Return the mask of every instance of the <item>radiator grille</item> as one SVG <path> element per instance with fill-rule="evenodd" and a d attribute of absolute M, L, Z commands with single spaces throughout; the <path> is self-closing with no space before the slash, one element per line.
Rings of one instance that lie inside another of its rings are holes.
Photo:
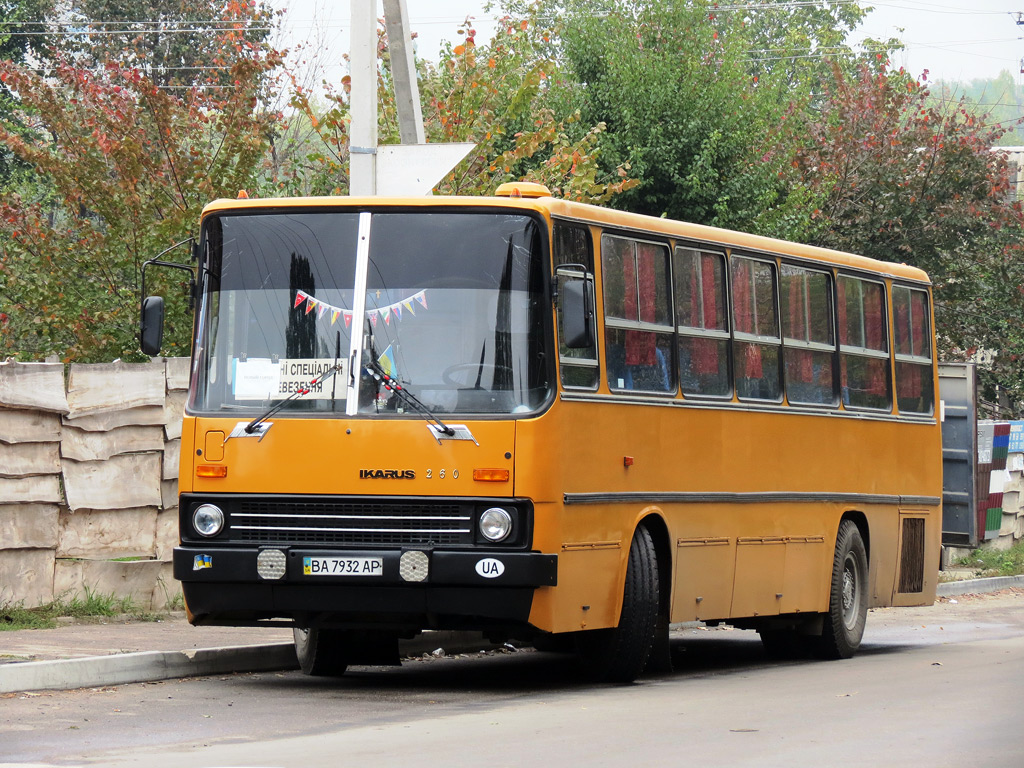
<path fill-rule="evenodd" d="M 378 503 L 374 502 L 338 502 L 260 501 L 241 501 L 232 511 L 229 536 L 231 541 L 258 544 L 338 545 L 352 546 L 378 545 L 473 545 L 472 507 L 467 505 L 421 502 Z"/>
<path fill-rule="evenodd" d="M 925 520 L 921 518 L 905 518 L 902 522 L 902 539 L 900 556 L 899 593 L 919 593 L 923 591 L 925 543 Z"/>

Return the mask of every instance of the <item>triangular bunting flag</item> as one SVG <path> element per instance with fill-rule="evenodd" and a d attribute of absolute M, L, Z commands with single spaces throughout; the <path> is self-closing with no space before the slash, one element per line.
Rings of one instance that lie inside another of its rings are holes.
<path fill-rule="evenodd" d="M 412 303 L 412 299 L 408 299 L 400 303 L 407 311 L 414 315 L 415 315 L 415 311 L 414 311 Z"/>
<path fill-rule="evenodd" d="M 296 292 L 296 297 L 294 302 L 293 309 L 298 307 L 302 302 L 306 300 L 307 294 L 300 290 Z"/>
<path fill-rule="evenodd" d="M 333 326 L 341 313 L 340 309 L 332 308 L 331 319 L 331 325 Z"/>
<path fill-rule="evenodd" d="M 346 329 L 350 326 L 352 319 L 352 312 L 343 312 L 343 317 Z"/>
<path fill-rule="evenodd" d="M 307 296 L 305 314 L 309 314 L 318 304 L 318 301 L 311 297 Z"/>
<path fill-rule="evenodd" d="M 425 291 L 421 291 L 413 297 L 414 299 L 420 303 L 425 309 L 428 309 L 427 302 L 425 296 Z"/>
<path fill-rule="evenodd" d="M 322 303 L 320 303 L 318 307 L 318 318 L 322 318 L 327 310 L 328 306 Z"/>
<path fill-rule="evenodd" d="M 374 312 L 370 317 L 372 327 L 376 328 L 377 322 L 377 316 Z"/>
<path fill-rule="evenodd" d="M 398 304 L 392 305 L 391 309 L 395 316 L 400 320 L 402 319 L 402 307 L 400 303 Z"/>

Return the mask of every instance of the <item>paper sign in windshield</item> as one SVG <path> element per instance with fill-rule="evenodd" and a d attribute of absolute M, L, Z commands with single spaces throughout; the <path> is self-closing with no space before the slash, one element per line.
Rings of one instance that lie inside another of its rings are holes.
<path fill-rule="evenodd" d="M 269 359 L 249 359 L 244 361 L 236 359 L 234 363 L 233 393 L 236 400 L 275 400 L 284 398 L 306 387 L 314 379 L 318 378 L 335 365 L 335 358 L 303 359 L 285 359 L 275 362 Z M 312 386 L 307 394 L 301 396 L 306 399 L 346 400 L 346 360 L 342 359 L 340 371 L 327 379 Z"/>

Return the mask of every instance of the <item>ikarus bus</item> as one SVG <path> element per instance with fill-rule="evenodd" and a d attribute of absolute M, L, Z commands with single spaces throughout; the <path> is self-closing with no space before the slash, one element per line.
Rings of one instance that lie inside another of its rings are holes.
<path fill-rule="evenodd" d="M 869 606 L 926 604 L 934 600 L 940 537 L 941 456 L 930 283 L 921 270 L 806 246 L 554 199 L 539 184 L 508 184 L 493 197 L 238 199 L 207 205 L 194 251 L 196 312 L 189 397 L 183 427 L 180 478 L 180 542 L 173 559 L 191 623 L 199 625 L 290 625 L 302 669 L 309 674 L 338 675 L 350 665 L 398 663 L 399 640 L 430 629 L 475 630 L 488 638 L 574 649 L 595 678 L 631 681 L 649 664 L 666 662 L 670 623 L 697 620 L 757 629 L 770 653 L 806 650 L 831 659 L 851 656 L 859 646 Z M 163 302 L 152 296 L 143 305 L 143 349 L 159 353 Z"/>

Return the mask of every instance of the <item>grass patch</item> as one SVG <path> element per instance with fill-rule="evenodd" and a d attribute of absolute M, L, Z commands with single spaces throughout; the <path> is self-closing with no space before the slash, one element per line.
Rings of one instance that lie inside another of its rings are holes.
<path fill-rule="evenodd" d="M 61 612 L 57 615 L 77 618 L 88 617 L 106 617 L 124 614 L 131 614 L 140 610 L 131 596 L 119 598 L 111 594 L 100 594 L 86 587 L 82 596 L 75 596 L 68 600 L 61 598 L 54 602 L 59 604 L 58 608 Z"/>
<path fill-rule="evenodd" d="M 986 577 L 1001 576 L 1012 576 L 1024 574 L 1024 540 L 1007 550 L 999 551 L 992 549 L 975 549 L 970 555 L 959 559 L 956 563 L 962 567 L 975 569 L 978 576 Z"/>
<path fill-rule="evenodd" d="M 59 617 L 81 618 L 110 617 L 126 615 L 137 621 L 156 621 L 163 615 L 144 610 L 130 597 L 118 597 L 112 594 L 102 594 L 86 587 L 83 594 L 70 596 L 63 594 L 50 603 L 35 608 L 25 608 L 23 602 L 0 604 L 0 631 L 9 631 L 25 629 L 45 629 L 57 626 Z M 168 610 L 174 610 L 173 606 L 168 606 Z"/>
<path fill-rule="evenodd" d="M 56 626 L 55 615 L 50 613 L 50 605 L 29 609 L 25 609 L 22 602 L 14 604 L 6 604 L 0 605 L 0 631 L 28 629 L 46 629 Z"/>

